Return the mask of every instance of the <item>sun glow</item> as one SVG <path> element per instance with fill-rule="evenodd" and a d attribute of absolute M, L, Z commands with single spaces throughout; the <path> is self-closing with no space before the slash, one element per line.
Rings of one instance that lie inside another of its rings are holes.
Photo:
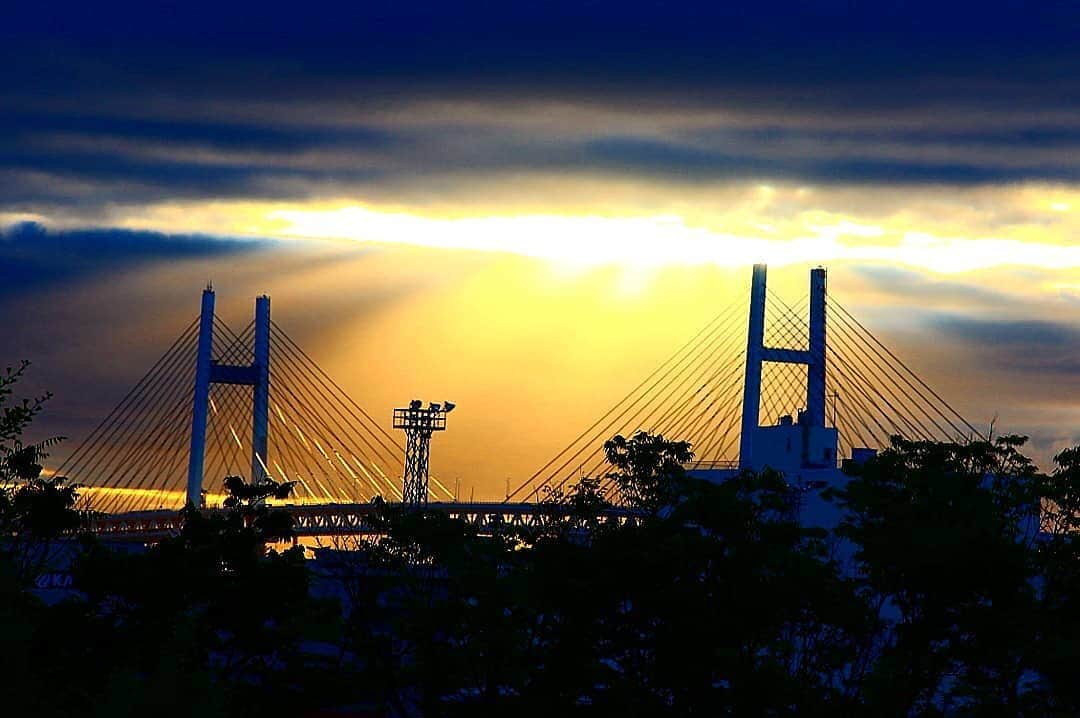
<path fill-rule="evenodd" d="M 781 265 L 836 261 L 878 261 L 905 264 L 944 273 L 961 272 L 1010 265 L 1057 269 L 1080 267 L 1080 247 L 998 238 L 945 237 L 863 223 L 827 215 L 804 225 L 802 234 L 786 237 L 752 237 L 688 224 L 680 217 L 672 215 L 625 217 L 532 215 L 442 219 L 399 212 L 383 212 L 356 206 L 323 211 L 281 209 L 270 212 L 266 218 L 285 237 L 312 239 L 340 239 L 434 247 L 506 252 L 582 265 L 621 264 L 647 267 L 673 264 L 743 266 L 760 261 Z"/>
<path fill-rule="evenodd" d="M 767 257 L 770 242 L 759 239 L 748 239 L 688 226 L 677 216 L 629 217 L 526 215 L 443 219 L 397 212 L 385 213 L 362 207 L 345 207 L 331 211 L 279 210 L 270 213 L 267 218 L 284 236 L 296 238 L 343 239 L 384 243 L 399 243 L 436 248 L 504 252 L 590 266 L 612 263 L 651 266 L 666 264 L 705 264 L 744 265 Z M 790 247 L 795 253 L 808 255 L 813 249 Z M 718 241 L 727 247 L 723 252 L 716 252 Z"/>
<path fill-rule="evenodd" d="M 299 202 L 235 201 L 168 203 L 114 209 L 107 223 L 131 229 L 304 240 L 333 240 L 505 253 L 540 258 L 573 268 L 618 264 L 643 271 L 660 266 L 683 265 L 734 267 L 764 261 L 776 266 L 847 261 L 898 264 L 943 274 L 1010 266 L 1054 270 L 1080 269 L 1080 248 L 1072 240 L 1080 230 L 1080 217 L 1072 210 L 1080 193 L 1063 187 L 983 188 L 942 196 L 918 195 L 903 199 L 867 192 L 854 199 L 837 190 L 756 186 L 710 198 L 699 196 L 669 196 L 661 187 L 651 209 L 624 197 L 594 212 L 582 203 L 538 211 L 535 204 L 421 206 L 372 204 L 343 199 Z M 64 217 L 44 219 L 44 223 L 65 226 Z M 597 189 L 582 187 L 583 198 Z M 70 219 L 76 227 L 86 221 Z"/>

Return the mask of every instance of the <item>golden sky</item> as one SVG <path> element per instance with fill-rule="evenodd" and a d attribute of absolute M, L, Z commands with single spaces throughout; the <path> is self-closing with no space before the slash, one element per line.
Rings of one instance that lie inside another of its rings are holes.
<path fill-rule="evenodd" d="M 57 393 L 49 428 L 76 437 L 133 382 L 196 313 L 199 291 L 207 279 L 218 289 L 219 313 L 237 329 L 248 322 L 255 294 L 271 293 L 275 319 L 366 409 L 389 428 L 390 410 L 414 397 L 458 402 L 447 432 L 433 439 L 433 472 L 466 492 L 492 499 L 527 478 L 726 305 L 745 292 L 751 261 L 769 261 L 771 287 L 793 303 L 805 294 L 807 269 L 820 262 L 830 269 L 830 294 L 858 315 L 976 426 L 983 427 L 997 414 L 999 430 L 1033 434 L 1039 460 L 1077 439 L 1077 409 L 1070 398 L 1080 382 L 1070 352 L 1080 344 L 1072 317 L 1080 297 L 1080 249 L 1067 242 L 1077 219 L 1075 191 L 1059 185 L 985 189 L 904 199 L 808 188 L 756 187 L 719 192 L 716 202 L 684 217 L 673 204 L 660 214 L 604 202 L 603 186 L 591 187 L 605 214 L 576 212 L 443 214 L 431 208 L 337 203 L 199 203 L 147 206 L 110 218 L 109 225 L 137 230 L 287 238 L 226 256 L 159 258 L 28 292 L 9 303 L 42 317 L 37 336 L 38 379 Z M 850 196 L 860 201 L 843 212 Z"/>

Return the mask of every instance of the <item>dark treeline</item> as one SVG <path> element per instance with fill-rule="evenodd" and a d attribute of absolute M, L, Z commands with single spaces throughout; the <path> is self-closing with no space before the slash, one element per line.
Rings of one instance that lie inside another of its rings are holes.
<path fill-rule="evenodd" d="M 611 471 L 547 500 L 570 503 L 576 514 L 527 530 L 506 528 L 484 536 L 438 513 L 380 505 L 381 536 L 352 540 L 307 561 L 301 548 L 288 548 L 289 518 L 263 507 L 262 496 L 288 493 L 280 484 L 258 489 L 231 479 L 229 509 L 211 514 L 188 512 L 182 534 L 142 551 L 119 550 L 79 535 L 78 487 L 40 476 L 44 446 L 23 446 L 18 439 L 41 403 L 12 401 L 16 372 L 0 378 L 0 551 L 0 713 L 43 716 L 395 715 L 663 715 L 1035 716 L 1080 714 L 1080 542 L 1080 449 L 1063 451 L 1052 474 L 1041 474 L 1021 453 L 1024 439 L 1012 436 L 960 445 L 896 441 L 828 498 L 840 509 L 840 524 L 827 530 L 800 526 L 792 517 L 799 493 L 777 473 L 747 473 L 719 485 L 691 479 L 682 471 L 692 447 L 646 433 L 607 442 Z M 41 601 L 35 582 L 59 551 L 70 566 L 74 590 L 58 603 Z M 640 520 L 618 523 L 596 518 L 612 497 L 600 488 L 607 485 L 640 511 Z"/>

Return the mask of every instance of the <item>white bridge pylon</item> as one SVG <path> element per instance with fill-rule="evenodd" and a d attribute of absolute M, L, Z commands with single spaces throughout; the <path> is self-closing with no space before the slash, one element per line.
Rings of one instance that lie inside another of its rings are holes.
<path fill-rule="evenodd" d="M 809 330 L 808 348 L 779 348 L 765 346 L 765 328 L 767 293 L 767 265 L 755 264 L 753 268 L 750 299 L 739 455 L 739 469 L 755 468 L 761 461 L 755 461 L 754 438 L 759 434 L 762 366 L 765 361 L 781 363 L 806 365 L 807 369 L 805 409 L 798 415 L 799 426 L 824 428 L 826 415 L 827 337 L 826 323 L 827 279 L 826 270 L 820 266 L 810 271 Z"/>
<path fill-rule="evenodd" d="M 203 290 L 199 328 L 186 497 L 188 505 L 200 507 L 204 504 L 202 488 L 203 484 L 208 412 L 210 407 L 210 388 L 212 384 L 246 385 L 253 387 L 251 424 L 252 428 L 251 476 L 252 483 L 265 483 L 269 473 L 266 467 L 269 411 L 270 363 L 270 296 L 263 295 L 256 298 L 255 308 L 253 362 L 247 365 L 225 364 L 213 360 L 215 297 L 212 285 Z"/>

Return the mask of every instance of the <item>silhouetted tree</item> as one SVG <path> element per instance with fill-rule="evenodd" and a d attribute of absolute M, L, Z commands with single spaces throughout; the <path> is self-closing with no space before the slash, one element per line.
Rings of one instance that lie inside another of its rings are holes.
<path fill-rule="evenodd" d="M 264 520 L 275 513 L 261 506 L 206 513 L 189 507 L 179 536 L 163 539 L 143 553 L 125 553 L 97 546 L 79 560 L 76 577 L 100 629 L 124 646 L 124 657 L 117 657 L 116 686 L 129 686 L 128 673 L 149 673 L 148 686 L 166 684 L 164 670 L 180 670 L 183 678 L 166 683 L 175 691 L 173 709 L 192 716 L 208 699 L 201 687 L 210 686 L 218 695 L 210 703 L 224 707 L 230 715 L 285 714 L 299 712 L 306 702 L 302 684 L 310 678 L 301 646 L 306 624 L 319 611 L 310 594 L 303 549 L 297 546 L 280 552 L 267 546 L 280 538 L 280 528 Z M 127 705 L 145 705 L 153 697 L 139 690 Z"/>
<path fill-rule="evenodd" d="M 290 498 L 296 485 L 296 481 L 278 482 L 268 477 L 257 483 L 249 483 L 239 476 L 228 476 L 222 481 L 228 495 L 223 504 L 226 508 L 237 508 L 243 506 L 254 506 L 270 498 L 281 500 Z"/>
<path fill-rule="evenodd" d="M 847 484 L 826 492 L 842 513 L 834 529 L 803 527 L 792 509 L 795 487 L 777 471 L 741 472 L 717 484 L 693 478 L 682 467 L 693 455 L 689 444 L 642 432 L 604 444 L 611 471 L 546 494 L 547 519 L 528 529 L 496 522 L 482 531 L 440 511 L 407 509 L 376 500 L 372 534 L 306 562 L 302 548 L 276 548 L 294 535 L 290 515 L 267 504 L 291 496 L 292 482 L 255 484 L 227 476 L 225 510 L 185 510 L 182 531 L 149 547 L 119 550 L 81 536 L 73 569 L 79 594 L 48 607 L 29 588 L 41 547 L 69 539 L 78 529 L 77 487 L 40 474 L 47 443 L 26 448 L 19 437 L 46 399 L 11 403 L 20 367 L 0 377 L 0 664 L 7 713 L 41 715 L 298 715 L 312 708 L 374 701 L 401 715 L 610 715 L 689 716 L 754 715 L 947 716 L 1080 714 L 1080 688 L 1073 677 L 1080 654 L 1080 447 L 1060 452 L 1053 473 L 1041 475 L 1022 453 L 1024 437 L 1007 436 L 961 444 L 894 439 L 890 447 L 856 471 Z M 343 604 L 314 597 L 312 578 L 340 584 Z"/>
<path fill-rule="evenodd" d="M 1037 684 L 1041 708 L 1049 715 L 1080 715 L 1080 684 L 1075 679 L 1075 668 L 1080 662 L 1080 446 L 1061 451 L 1055 458 L 1055 469 L 1049 476 L 1043 477 L 1042 528 L 1044 532 L 1036 546 L 1039 574 L 1040 603 L 1036 627 L 1036 644 L 1033 654 L 1033 663 L 1039 677 Z"/>
<path fill-rule="evenodd" d="M 16 581 L 23 586 L 27 585 L 55 560 L 54 543 L 59 537 L 79 527 L 80 517 L 76 510 L 77 488 L 62 477 L 42 478 L 42 462 L 48 455 L 47 450 L 63 439 L 58 437 L 34 444 L 24 444 L 20 438 L 51 395 L 13 401 L 14 388 L 29 365 L 25 360 L 16 368 L 8 367 L 0 377 L 0 555 L 5 556 Z"/>
<path fill-rule="evenodd" d="M 873 460 L 836 495 L 846 514 L 835 533 L 852 544 L 859 591 L 876 610 L 877 622 L 859 673 L 864 705 L 875 714 L 924 715 L 940 711 L 1020 715 L 1027 700 L 1037 618 L 1036 555 L 1032 549 L 1038 534 L 1039 482 L 1030 461 L 1018 452 L 1025 439 L 1009 436 L 990 441 L 955 444 L 893 439 L 892 446 Z"/>
<path fill-rule="evenodd" d="M 349 595 L 362 594 L 362 581 L 372 593 L 355 601 L 350 631 L 356 652 L 382 650 L 370 666 L 383 681 L 391 674 L 398 702 L 418 704 L 427 714 L 612 715 L 715 715 L 727 712 L 784 712 L 795 706 L 808 710 L 851 704 L 839 688 L 868 621 L 866 609 L 830 560 L 821 532 L 805 531 L 791 519 L 788 486 L 778 474 L 746 474 L 721 486 L 689 479 L 678 462 L 690 453 L 687 445 L 644 434 L 614 444 L 625 483 L 646 499 L 637 505 L 671 507 L 648 521 L 598 524 L 585 520 L 584 512 L 610 508 L 600 488 L 605 479 L 588 479 L 558 496 L 571 504 L 570 520 L 525 533 L 505 526 L 486 536 L 441 514 L 382 508 L 382 537 L 357 544 L 348 556 L 362 568 Z M 376 626 L 397 641 L 380 643 Z"/>
<path fill-rule="evenodd" d="M 270 541 L 285 541 L 294 537 L 294 522 L 290 514 L 284 511 L 271 509 L 264 502 L 269 498 L 284 500 L 292 496 L 296 482 L 277 482 L 267 476 L 264 481 L 257 483 L 248 483 L 240 476 L 228 476 L 222 481 L 227 494 L 222 505 L 245 523 L 255 528 L 258 534 Z M 185 525 L 192 520 L 197 522 L 201 515 L 197 512 L 188 511 Z"/>
<path fill-rule="evenodd" d="M 616 483 L 623 504 L 630 506 L 655 511 L 669 503 L 673 498 L 680 482 L 686 475 L 683 465 L 694 458 L 689 442 L 667 440 L 662 435 L 639 431 L 628 439 L 619 434 L 603 444 L 606 457 L 613 469 L 606 477 Z"/>

